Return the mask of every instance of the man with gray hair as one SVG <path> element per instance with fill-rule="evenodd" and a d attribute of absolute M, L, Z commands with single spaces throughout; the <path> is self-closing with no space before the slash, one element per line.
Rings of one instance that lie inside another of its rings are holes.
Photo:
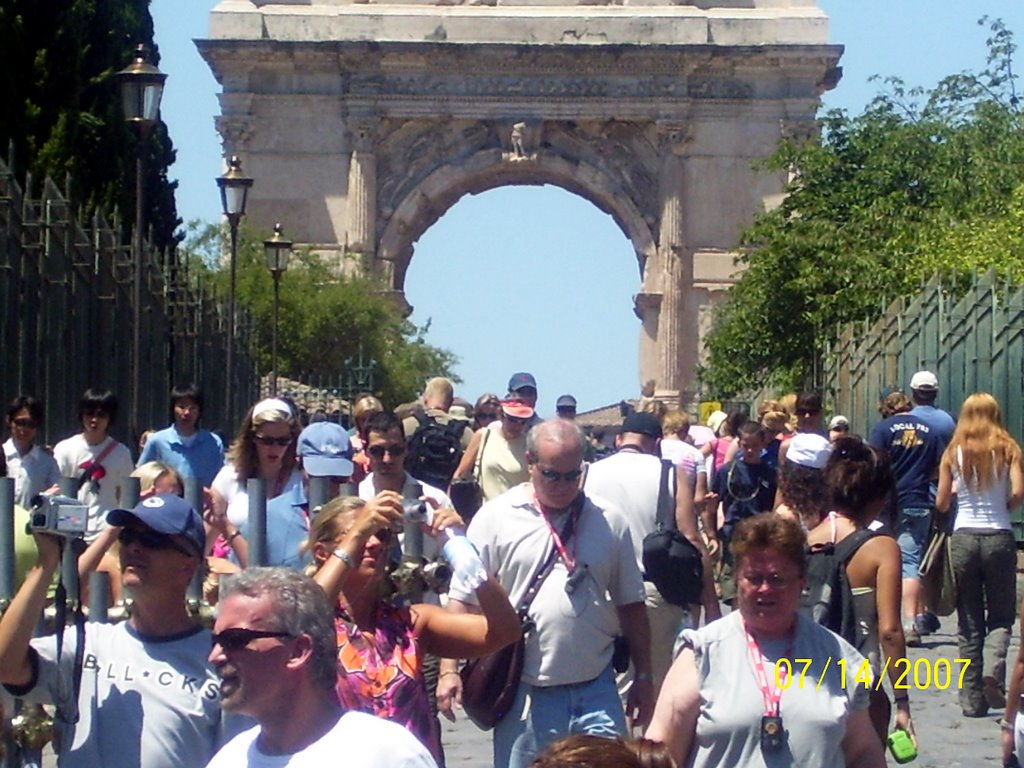
<path fill-rule="evenodd" d="M 310 578 L 288 568 L 251 568 L 223 582 L 209 658 L 221 679 L 221 702 L 223 709 L 252 716 L 260 724 L 231 740 L 209 763 L 210 768 L 286 764 L 294 768 L 319 767 L 344 759 L 345 765 L 354 768 L 398 767 L 403 768 L 437 768 L 434 760 L 418 740 L 402 727 L 365 713 L 343 711 L 334 692 L 337 678 L 337 651 L 332 608 L 321 588 Z"/>
<path fill-rule="evenodd" d="M 484 504 L 471 522 L 467 533 L 486 567 L 501 582 L 514 606 L 521 606 L 529 590 L 534 594 L 528 610 L 523 671 L 515 702 L 494 729 L 494 763 L 496 768 L 524 768 L 555 739 L 574 732 L 610 737 L 627 734 L 626 720 L 616 688 L 612 662 L 616 636 L 620 631 L 628 641 L 636 676 L 626 706 L 638 726 L 648 722 L 653 705 L 649 627 L 644 604 L 644 585 L 634 554 L 628 523 L 615 508 L 587 497 L 581 489 L 585 437 L 573 422 L 555 418 L 535 426 L 526 439 L 530 480 Z M 445 660 L 438 692 L 439 706 L 450 708 L 460 695 L 454 660 Z M 453 585 L 449 593 L 449 610 L 476 611 L 475 596 Z"/>

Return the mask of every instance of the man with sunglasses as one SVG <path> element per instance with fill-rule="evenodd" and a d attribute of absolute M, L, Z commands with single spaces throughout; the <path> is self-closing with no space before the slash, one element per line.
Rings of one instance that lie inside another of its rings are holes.
<path fill-rule="evenodd" d="M 31 498 L 59 483 L 60 471 L 52 455 L 35 444 L 34 440 L 43 421 L 43 405 L 33 397 L 21 395 L 13 399 L 7 408 L 6 418 L 10 437 L 3 445 L 3 451 L 7 466 L 7 475 L 15 479 L 15 503 L 27 509 L 31 506 Z"/>
<path fill-rule="evenodd" d="M 648 722 L 654 705 L 649 648 L 649 627 L 644 605 L 644 589 L 626 519 L 608 503 L 588 497 L 580 490 L 585 437 L 574 423 L 558 418 L 543 422 L 528 433 L 527 448 L 530 481 L 484 504 L 472 521 L 467 532 L 487 570 L 495 575 L 518 607 L 537 578 L 542 578 L 528 611 L 523 672 L 515 703 L 495 727 L 493 744 L 495 768 L 525 768 L 551 741 L 573 732 L 610 737 L 627 734 L 623 708 L 616 689 L 612 660 L 615 637 L 620 630 L 628 640 L 638 682 L 632 687 L 627 705 L 636 725 Z M 449 590 L 449 611 L 477 611 L 474 595 L 454 585 Z M 454 662 L 446 659 L 441 671 L 447 681 L 457 681 Z"/>
<path fill-rule="evenodd" d="M 108 514 L 109 525 L 120 526 L 120 562 L 123 584 L 134 600 L 129 620 L 118 624 L 95 623 L 66 629 L 59 644 L 53 635 L 31 639 L 45 605 L 48 586 L 61 561 L 62 540 L 49 534 L 35 533 L 39 558 L 0 621 L 0 679 L 10 693 L 32 702 L 54 704 L 60 768 L 130 765 L 142 768 L 189 768 L 206 763 L 224 740 L 218 678 L 206 660 L 211 634 L 195 623 L 186 608 L 186 591 L 201 558 L 205 542 L 202 520 L 187 502 L 176 496 L 161 493 L 143 500 L 133 510 L 115 509 Z"/>
<path fill-rule="evenodd" d="M 307 576 L 285 568 L 255 568 L 241 572 L 223 586 L 209 657 L 221 679 L 220 696 L 224 710 L 252 716 L 259 725 L 235 737 L 210 761 L 209 768 L 234 768 L 277 765 L 299 768 L 343 765 L 352 768 L 437 768 L 427 749 L 407 730 L 380 717 L 342 709 L 335 691 L 338 669 L 334 613 L 323 589 Z"/>
<path fill-rule="evenodd" d="M 116 422 L 118 414 L 118 398 L 108 390 L 86 389 L 78 403 L 78 417 L 82 427 L 82 432 L 56 443 L 53 454 L 63 477 L 77 478 L 79 484 L 78 499 L 88 507 L 88 525 L 86 540 L 91 542 L 101 531 L 108 512 L 121 504 L 122 489 L 134 468 L 129 449 L 109 434 L 110 427 Z"/>
<path fill-rule="evenodd" d="M 611 503 L 628 520 L 637 568 L 643 571 L 643 544 L 645 537 L 656 531 L 663 459 L 658 458 L 659 444 L 663 445 L 661 423 L 653 413 L 635 412 L 626 417 L 616 438 L 616 453 L 590 466 L 585 485 L 587 493 Z M 686 608 L 668 603 L 652 582 L 645 580 L 646 612 L 651 628 L 651 649 L 653 684 L 655 696 L 673 660 L 672 652 L 674 641 L 685 619 L 693 626 L 699 625 L 700 604 Z M 677 528 L 700 552 L 704 563 L 703 602 L 708 621 L 720 618 L 721 612 L 714 590 L 711 562 L 699 532 L 693 498 L 697 478 L 680 464 L 669 475 L 669 490 L 675 500 L 675 517 Z M 620 682 L 620 688 L 628 692 L 634 676 L 627 673 Z"/>

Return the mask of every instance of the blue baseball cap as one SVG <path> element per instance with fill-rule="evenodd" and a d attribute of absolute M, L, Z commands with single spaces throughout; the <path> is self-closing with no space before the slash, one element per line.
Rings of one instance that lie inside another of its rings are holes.
<path fill-rule="evenodd" d="M 132 509 L 114 509 L 107 514 L 107 522 L 112 525 L 121 526 L 128 525 L 134 519 L 158 533 L 182 536 L 195 546 L 197 555 L 201 556 L 205 550 L 205 533 L 202 519 L 190 504 L 181 497 L 171 494 L 157 494 L 143 499 Z"/>
<path fill-rule="evenodd" d="M 353 452 L 348 434 L 338 423 L 324 421 L 311 424 L 301 431 L 298 439 L 297 452 L 302 460 L 303 467 L 309 475 L 319 477 L 350 477 L 355 469 L 351 458 Z"/>
<path fill-rule="evenodd" d="M 525 372 L 517 372 L 512 375 L 508 383 L 508 392 L 513 393 L 521 389 L 526 388 L 538 389 L 536 381 L 532 374 Z"/>

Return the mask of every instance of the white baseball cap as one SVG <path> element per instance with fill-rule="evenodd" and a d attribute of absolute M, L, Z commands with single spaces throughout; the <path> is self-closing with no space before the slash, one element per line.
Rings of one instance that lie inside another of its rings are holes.
<path fill-rule="evenodd" d="M 789 441 L 786 453 L 786 460 L 805 467 L 820 469 L 824 467 L 832 451 L 832 445 L 826 437 L 813 433 L 798 433 Z"/>
<path fill-rule="evenodd" d="M 914 374 L 911 380 L 910 385 L 911 390 L 938 390 L 939 386 L 938 380 L 935 374 L 926 370 L 921 370 Z"/>

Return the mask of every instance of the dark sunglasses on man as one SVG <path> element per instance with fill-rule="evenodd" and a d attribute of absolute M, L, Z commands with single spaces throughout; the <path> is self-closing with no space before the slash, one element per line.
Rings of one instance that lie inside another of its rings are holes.
<path fill-rule="evenodd" d="M 260 630 L 245 628 L 229 628 L 211 635 L 211 647 L 219 646 L 225 651 L 235 651 L 247 647 L 253 640 L 265 638 L 288 638 L 293 637 L 290 633 L 270 630 Z"/>
<path fill-rule="evenodd" d="M 376 445 L 367 447 L 366 452 L 369 456 L 375 459 L 382 459 L 386 453 L 393 458 L 401 457 L 406 451 L 406 446 L 402 444 L 396 444 L 394 445 Z"/>
<path fill-rule="evenodd" d="M 158 550 L 172 549 L 188 556 L 196 556 L 196 553 L 179 544 L 171 535 L 162 533 L 146 528 L 140 528 L 124 527 L 118 535 L 118 541 L 123 547 L 136 543 L 147 549 Z"/>

